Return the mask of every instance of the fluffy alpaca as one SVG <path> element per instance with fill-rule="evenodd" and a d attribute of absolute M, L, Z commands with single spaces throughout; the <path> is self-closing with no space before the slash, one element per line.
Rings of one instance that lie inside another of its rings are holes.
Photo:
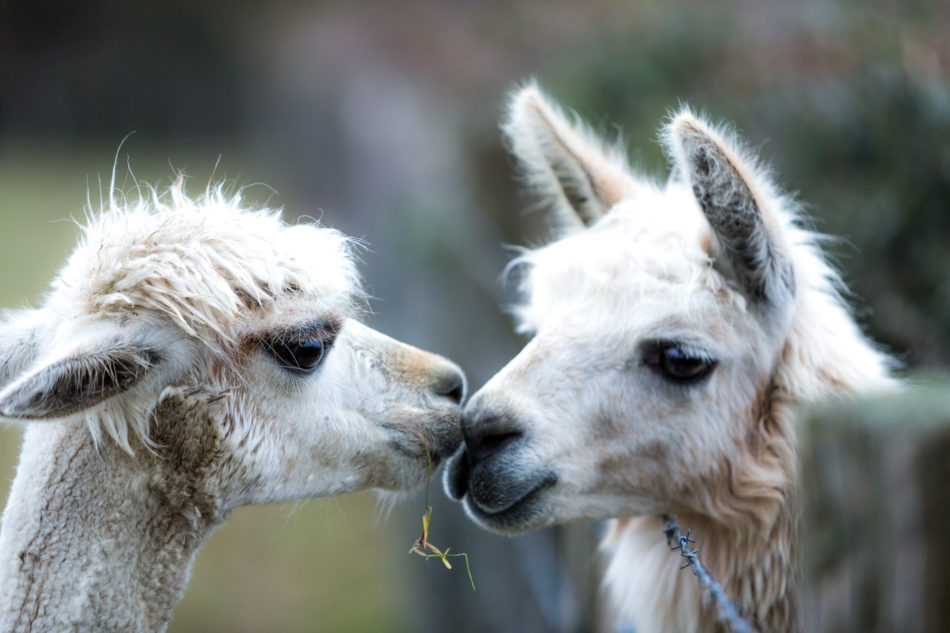
<path fill-rule="evenodd" d="M 194 556 L 204 540 L 238 506 L 336 494 L 368 488 L 404 490 L 424 482 L 427 472 L 426 442 L 435 460 L 452 452 L 461 440 L 457 422 L 464 379 L 455 364 L 386 337 L 355 320 L 362 298 L 348 240 L 338 232 L 308 224 L 285 226 L 277 211 L 243 209 L 240 200 L 217 191 L 192 201 L 177 187 L 162 196 L 153 193 L 127 203 L 112 203 L 87 222 L 81 241 L 54 282 L 42 308 L 13 314 L 0 329 L 0 420 L 27 424 L 20 461 L 0 530 L 0 631 L 162 631 L 184 590 Z"/>
<path fill-rule="evenodd" d="M 446 489 L 479 525 L 498 532 L 518 532 L 570 520 L 616 519 L 606 545 L 613 552 L 605 581 L 621 614 L 639 633 L 721 631 L 693 576 L 682 571 L 666 545 L 658 515 L 678 514 L 680 525 L 692 528 L 704 561 L 752 623 L 763 632 L 796 631 L 799 625 L 795 570 L 796 466 L 795 413 L 802 405 L 831 397 L 892 388 L 888 359 L 863 337 L 838 294 L 838 280 L 819 252 L 818 236 L 801 228 L 798 205 L 774 186 L 770 176 L 728 131 L 712 127 L 684 108 L 670 120 L 662 135 L 674 169 L 668 183 L 658 184 L 630 170 L 620 149 L 608 147 L 581 124 L 570 120 L 533 85 L 514 94 L 503 129 L 528 182 L 551 206 L 561 235 L 553 243 L 525 253 L 512 264 L 521 269 L 524 303 L 517 310 L 520 331 L 533 335 L 528 345 L 470 400 L 463 415 L 464 446 L 446 471 Z"/>

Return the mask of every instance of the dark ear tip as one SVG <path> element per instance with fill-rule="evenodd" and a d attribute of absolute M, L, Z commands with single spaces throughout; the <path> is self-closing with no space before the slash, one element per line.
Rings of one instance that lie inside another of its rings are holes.
<path fill-rule="evenodd" d="M 674 144 L 678 146 L 681 158 L 687 165 L 689 171 L 699 176 L 708 177 L 716 170 L 717 162 L 716 157 L 718 144 L 706 126 L 689 111 L 683 111 L 674 118 L 669 127 L 669 132 Z"/>

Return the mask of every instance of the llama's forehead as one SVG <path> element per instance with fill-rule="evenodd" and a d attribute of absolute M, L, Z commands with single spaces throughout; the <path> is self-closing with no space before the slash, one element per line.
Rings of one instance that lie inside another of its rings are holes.
<path fill-rule="evenodd" d="M 709 318 L 708 311 L 745 310 L 745 300 L 726 281 L 713 265 L 714 235 L 687 189 L 679 187 L 661 191 L 646 191 L 639 198 L 622 201 L 594 226 L 522 256 L 527 269 L 523 287 L 525 301 L 518 311 L 523 330 L 539 330 L 547 321 L 565 319 L 596 320 L 599 315 L 615 321 L 620 314 L 628 322 L 662 322 L 673 317 L 680 322 Z"/>
<path fill-rule="evenodd" d="M 50 302 L 64 309 L 97 316 L 147 310 L 160 313 L 190 334 L 206 340 L 225 340 L 238 336 L 250 317 L 267 318 L 287 296 L 293 296 L 313 310 L 345 316 L 361 290 L 347 239 L 339 232 L 309 224 L 287 226 L 274 210 L 253 211 L 243 208 L 239 197 L 229 197 L 218 191 L 193 201 L 175 189 L 164 197 L 143 198 L 125 207 L 114 206 L 93 217 L 84 228 L 81 242 L 55 282 Z"/>

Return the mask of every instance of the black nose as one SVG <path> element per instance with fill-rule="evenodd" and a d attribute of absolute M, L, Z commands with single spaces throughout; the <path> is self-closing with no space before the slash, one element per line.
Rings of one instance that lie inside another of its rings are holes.
<path fill-rule="evenodd" d="M 509 416 L 498 412 L 477 412 L 463 416 L 462 430 L 469 463 L 475 464 L 486 459 L 499 452 L 521 437 L 523 433 Z"/>
<path fill-rule="evenodd" d="M 465 395 L 465 379 L 464 375 L 458 367 L 451 363 L 446 362 L 444 366 L 439 368 L 435 375 L 431 384 L 431 389 L 436 395 L 446 397 L 455 404 L 461 404 Z"/>

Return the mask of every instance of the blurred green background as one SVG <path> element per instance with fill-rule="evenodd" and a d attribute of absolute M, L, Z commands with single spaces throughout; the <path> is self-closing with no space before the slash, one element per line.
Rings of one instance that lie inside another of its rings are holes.
<path fill-rule="evenodd" d="M 547 237 L 544 222 L 519 193 L 496 129 L 504 93 L 533 75 L 556 97 L 610 136 L 622 131 L 635 167 L 666 178 L 656 130 L 681 101 L 734 125 L 774 168 L 780 183 L 803 199 L 817 229 L 839 237 L 827 245 L 854 294 L 851 299 L 862 325 L 908 367 L 945 371 L 950 351 L 950 10 L 946 2 L 741 1 L 694 4 L 677 1 L 446 1 L 357 2 L 141 0 L 125 3 L 0 2 L 0 307 L 34 306 L 71 247 L 88 197 L 95 208 L 116 163 L 118 184 L 130 189 L 136 180 L 163 185 L 184 170 L 191 192 L 201 191 L 212 178 L 247 186 L 246 198 L 317 218 L 370 243 L 362 269 L 374 298 L 371 324 L 397 338 L 450 356 L 465 367 L 474 390 L 521 347 L 502 308 L 514 298 L 498 279 L 510 254 L 502 244 L 538 243 Z M 597 600 L 596 526 L 566 526 L 511 540 L 480 533 L 436 490 L 433 542 L 470 554 L 478 592 L 472 593 L 463 574 L 405 555 L 420 528 L 421 491 L 386 515 L 370 494 L 238 511 L 201 552 L 170 631 L 589 631 L 605 619 Z M 19 430 L 0 428 L 0 496 L 4 496 L 15 467 Z"/>

